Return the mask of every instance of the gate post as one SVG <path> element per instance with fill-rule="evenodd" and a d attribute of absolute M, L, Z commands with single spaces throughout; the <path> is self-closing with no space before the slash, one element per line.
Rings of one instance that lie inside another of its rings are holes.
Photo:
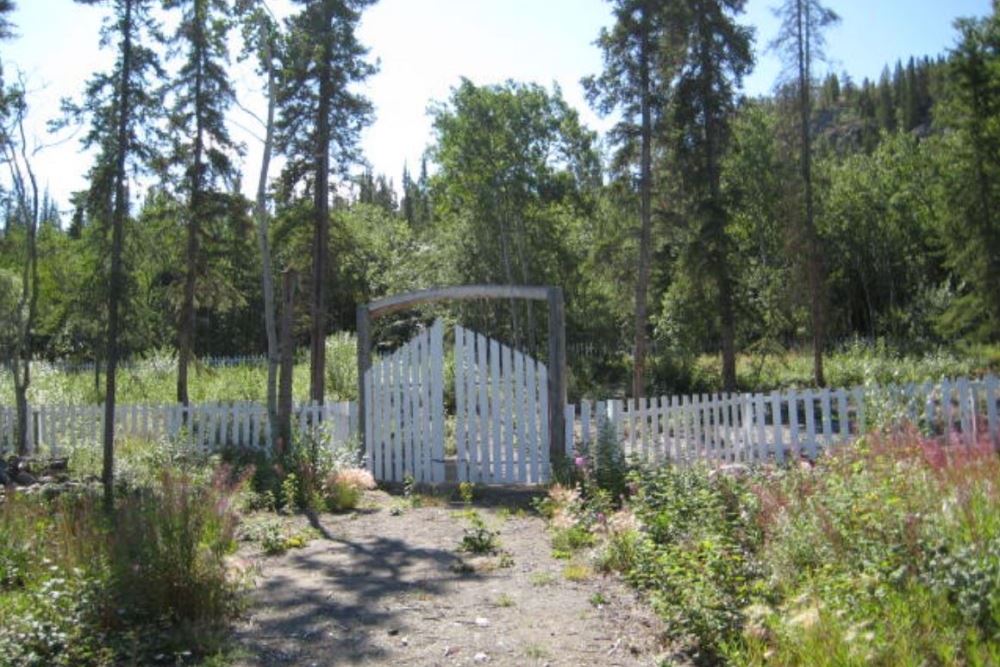
<path fill-rule="evenodd" d="M 565 407 L 567 403 L 567 379 L 565 333 L 565 308 L 562 288 L 551 287 L 547 289 L 548 312 L 548 325 L 549 333 L 548 340 L 549 372 L 548 401 L 549 443 L 550 479 L 552 473 L 551 469 L 561 458 L 565 457 L 568 443 L 565 442 Z"/>
<path fill-rule="evenodd" d="M 365 376 L 371 365 L 370 325 L 371 317 L 368 305 L 359 305 L 356 310 L 357 328 L 357 355 L 358 377 L 358 430 L 362 452 L 367 451 L 366 432 L 366 415 Z"/>

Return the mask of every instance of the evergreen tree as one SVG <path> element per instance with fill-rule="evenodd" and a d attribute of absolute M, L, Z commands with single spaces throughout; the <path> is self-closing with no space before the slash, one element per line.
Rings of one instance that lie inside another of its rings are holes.
<path fill-rule="evenodd" d="M 714 280 L 721 341 L 723 383 L 728 390 L 736 386 L 734 285 L 732 268 L 731 245 L 727 232 L 728 214 L 721 187 L 721 166 L 730 136 L 730 125 L 735 107 L 736 90 L 752 66 L 752 29 L 738 24 L 734 18 L 745 9 L 745 0 L 685 0 L 674 5 L 670 17 L 671 30 L 683 46 L 673 103 L 672 123 L 675 150 L 686 192 L 689 217 L 695 226 L 694 240 L 687 250 L 700 258 L 693 265 L 705 267 Z"/>
<path fill-rule="evenodd" d="M 186 228 L 185 273 L 178 323 L 178 351 L 177 402 L 188 406 L 188 369 L 193 355 L 196 332 L 196 298 L 198 278 L 204 274 L 202 248 L 208 222 L 225 216 L 227 196 L 220 186 L 223 182 L 232 185 L 235 177 L 231 156 L 235 149 L 226 127 L 225 115 L 235 97 L 225 68 L 228 63 L 227 38 L 231 24 L 229 17 L 231 9 L 229 0 L 165 0 L 164 7 L 181 11 L 180 21 L 172 43 L 183 55 L 184 60 L 170 87 L 174 96 L 171 114 L 173 149 L 170 161 L 183 172 L 179 190 L 185 199 L 184 220 Z"/>
<path fill-rule="evenodd" d="M 81 104 L 66 102 L 64 108 L 72 118 L 89 119 L 90 127 L 82 139 L 82 147 L 99 151 L 89 174 L 89 199 L 105 225 L 110 226 L 111 240 L 107 300 L 107 365 L 102 477 L 105 503 L 110 509 L 113 499 L 115 407 L 121 312 L 125 300 L 126 278 L 123 262 L 126 222 L 129 215 L 129 190 L 130 174 L 141 173 L 157 153 L 158 135 L 155 124 L 162 110 L 162 88 L 158 84 L 164 75 L 154 45 L 163 40 L 152 14 L 153 0 L 108 0 L 112 10 L 101 29 L 101 44 L 115 48 L 116 58 L 110 71 L 94 75 L 88 83 Z M 76 0 L 87 5 L 105 4 L 100 0 Z"/>
<path fill-rule="evenodd" d="M 604 116 L 618 109 L 623 118 L 612 131 L 611 138 L 619 150 L 618 163 L 630 166 L 638 162 L 638 186 L 640 207 L 635 298 L 634 356 L 632 393 L 635 401 L 639 401 L 646 392 L 645 368 L 647 351 L 648 299 L 652 237 L 652 200 L 654 186 L 652 168 L 654 129 L 668 97 L 672 75 L 670 45 L 665 30 L 663 3 L 652 0 L 612 0 L 615 25 L 610 29 L 602 29 L 597 44 L 603 52 L 604 71 L 600 76 L 585 78 L 584 83 L 590 103 Z M 637 135 L 640 140 L 637 148 L 635 139 Z"/>
<path fill-rule="evenodd" d="M 358 144 L 361 130 L 372 118 L 372 107 L 368 100 L 350 89 L 352 85 L 364 81 L 377 70 L 365 60 L 367 49 L 357 41 L 355 32 L 362 13 L 375 0 L 294 0 L 304 8 L 288 20 L 282 77 L 277 98 L 279 117 L 276 130 L 276 146 L 289 159 L 284 174 L 284 185 L 287 191 L 302 183 L 312 195 L 313 237 L 312 244 L 310 362 L 310 399 L 321 404 L 324 398 L 327 285 L 329 274 L 330 178 L 333 173 L 344 175 L 350 165 L 359 161 Z"/>
<path fill-rule="evenodd" d="M 824 39 L 823 30 L 840 19 L 836 14 L 816 0 L 787 0 L 776 12 L 781 21 L 781 28 L 773 46 L 781 52 L 787 65 L 794 73 L 794 86 L 796 90 L 799 133 L 799 161 L 804 214 L 801 226 L 801 234 L 804 251 L 810 303 L 813 352 L 813 375 L 816 386 L 825 386 L 823 356 L 825 336 L 824 317 L 824 273 L 822 253 L 816 229 L 812 166 L 813 63 L 823 58 Z"/>
<path fill-rule="evenodd" d="M 964 281 L 961 297 L 946 314 L 945 328 L 949 334 L 964 334 L 987 340 L 1000 338 L 1000 180 L 1000 65 L 1000 4 L 995 0 L 993 15 L 984 19 L 962 19 L 956 23 L 962 39 L 953 53 L 949 70 L 953 86 L 946 119 L 958 131 L 954 167 L 950 172 L 953 219 L 945 230 L 949 265 Z"/>

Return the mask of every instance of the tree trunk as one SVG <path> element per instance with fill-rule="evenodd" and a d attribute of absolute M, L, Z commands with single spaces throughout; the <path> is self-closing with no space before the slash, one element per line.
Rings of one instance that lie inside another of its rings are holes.
<path fill-rule="evenodd" d="M 125 12 L 123 26 L 122 65 L 118 96 L 117 139 L 115 173 L 115 197 L 112 224 L 112 240 L 108 310 L 106 386 L 102 476 L 105 508 L 110 512 L 113 508 L 114 470 L 114 443 L 116 388 L 116 373 L 118 361 L 119 310 L 124 288 L 124 275 L 122 261 L 125 219 L 128 212 L 126 173 L 126 153 L 128 149 L 130 108 L 129 86 L 132 64 L 132 20 L 133 0 L 125 0 Z"/>
<path fill-rule="evenodd" d="M 19 455 L 27 454 L 29 440 L 30 418 L 27 401 L 27 392 L 30 385 L 31 371 L 31 339 L 37 312 L 38 292 L 38 269 L 37 236 L 39 220 L 39 195 L 38 186 L 28 153 L 26 134 L 24 128 L 24 106 L 17 106 L 14 126 L 19 136 L 19 147 L 15 146 L 14 140 L 8 135 L 3 149 L 10 171 L 12 188 L 17 206 L 26 228 L 26 261 L 23 268 L 22 287 L 17 313 L 24 313 L 24 318 L 18 322 L 16 342 L 8 360 L 14 384 L 17 422 L 15 448 Z"/>
<path fill-rule="evenodd" d="M 800 159 L 801 175 L 804 187 L 805 209 L 805 230 L 807 278 L 810 300 L 813 358 L 814 381 L 817 386 L 825 386 L 823 363 L 824 338 L 823 279 L 822 257 L 815 228 L 813 190 L 811 166 L 811 63 L 809 1 L 805 0 L 796 0 L 798 49 L 800 130 L 801 134 Z"/>
<path fill-rule="evenodd" d="M 267 187 L 269 167 L 272 155 L 273 145 L 275 106 L 275 81 L 270 38 L 264 26 L 262 30 L 264 37 L 264 62 L 267 72 L 267 110 L 264 145 L 255 203 L 255 213 L 257 225 L 258 242 L 262 260 L 262 284 L 264 304 L 264 318 L 267 343 L 268 372 L 267 379 L 267 406 L 270 440 L 271 447 L 276 447 L 280 433 L 277 403 L 277 377 L 280 360 L 276 320 L 272 260 L 269 242 L 269 216 L 267 208 Z"/>
<path fill-rule="evenodd" d="M 633 395 L 636 407 L 645 393 L 645 368 L 647 349 L 648 306 L 647 299 L 649 275 L 651 232 L 651 153 L 652 131 L 650 89 L 650 51 L 647 9 L 643 7 L 640 52 L 641 122 L 640 208 L 640 224 L 639 249 L 635 304 L 635 325 Z"/>
<path fill-rule="evenodd" d="M 330 101 L 333 94 L 331 64 L 333 56 L 330 41 L 332 37 L 328 35 L 325 41 L 323 58 L 320 66 L 319 97 L 317 117 L 317 142 L 315 160 L 315 191 L 311 317 L 310 364 L 310 399 L 318 404 L 324 404 L 325 372 L 326 298 L 326 280 L 329 246 L 329 226 L 330 222 L 329 191 L 331 131 L 330 126 Z M 333 17 L 328 15 L 325 24 L 330 25 Z"/>
<path fill-rule="evenodd" d="M 282 304 L 280 334 L 280 374 L 277 412 L 279 453 L 287 450 L 291 443 L 291 415 L 292 405 L 294 353 L 293 321 L 294 297 L 297 274 L 293 269 L 288 269 L 282 273 Z"/>
<path fill-rule="evenodd" d="M 16 428 L 16 450 L 19 456 L 24 456 L 28 455 L 28 431 L 31 426 L 29 422 L 30 417 L 27 400 L 27 385 L 18 380 L 15 380 L 15 398 L 17 425 Z M 20 363 L 30 363 L 23 360 L 17 362 L 16 360 L 12 369 L 15 374 L 19 373 L 17 366 Z"/>
<path fill-rule="evenodd" d="M 203 31 L 204 0 L 196 0 L 193 40 L 194 48 L 198 50 L 194 84 L 194 111 L 196 128 L 190 176 L 190 198 L 188 208 L 187 242 L 186 247 L 186 273 L 180 321 L 177 391 L 177 401 L 185 406 L 189 405 L 188 386 L 188 367 L 192 358 L 196 331 L 196 309 L 195 300 L 200 239 L 200 217 L 202 213 L 203 188 L 204 120 L 202 81 L 203 77 L 203 59 L 206 46 Z"/>

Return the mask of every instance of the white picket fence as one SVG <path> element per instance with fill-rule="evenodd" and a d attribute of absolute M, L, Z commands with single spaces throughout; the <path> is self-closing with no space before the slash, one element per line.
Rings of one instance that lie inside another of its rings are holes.
<path fill-rule="evenodd" d="M 420 482 L 443 482 L 445 478 L 444 442 L 446 429 L 443 394 L 443 322 L 437 321 L 393 353 L 375 361 L 364 377 L 365 401 L 365 457 L 369 470 L 378 481 L 402 482 L 409 476 Z"/>
<path fill-rule="evenodd" d="M 456 413 L 455 424 L 457 475 L 459 480 L 490 484 L 518 484 L 541 483 L 549 478 L 548 378 L 546 365 L 529 356 L 482 335 L 458 326 L 455 330 L 455 379 Z"/>
<path fill-rule="evenodd" d="M 567 455 L 593 454 L 603 428 L 629 458 L 651 464 L 670 462 L 685 464 L 699 460 L 749 463 L 813 458 L 866 432 L 873 420 L 912 424 L 924 434 L 967 443 L 990 441 L 1000 450 L 1000 383 L 994 375 L 976 380 L 963 378 L 916 385 L 775 392 L 770 393 L 648 397 L 637 406 L 623 400 L 591 401 L 566 406 Z M 520 370 L 515 357 L 470 333 L 459 347 L 463 381 L 457 384 L 456 449 L 466 479 L 488 483 L 536 483 L 548 479 L 547 446 L 521 453 L 522 429 L 529 429 L 532 419 L 526 416 L 505 417 L 507 407 L 537 416 L 536 429 L 545 413 L 544 368 L 531 379 L 523 359 Z M 121 437 L 185 439 L 190 445 L 209 451 L 226 446 L 263 447 L 267 441 L 265 407 L 255 403 L 218 403 L 197 405 L 119 406 L 116 411 L 116 432 Z M 103 430 L 103 406 L 32 406 L 31 452 L 55 457 L 77 446 L 98 446 Z M 359 433 L 357 403 L 296 406 L 293 419 L 302 430 L 321 422 L 339 443 Z M 15 408 L 0 406 L 0 456 L 14 450 Z M 418 399 L 411 434 L 419 433 L 420 421 L 436 408 Z M 427 481 L 441 481 L 442 458 L 431 450 L 418 458 L 431 461 L 438 470 Z M 390 400 L 388 409 L 372 410 L 381 420 L 396 413 Z M 387 426 L 406 446 L 405 429 Z M 533 409 L 526 387 L 538 387 Z M 395 457 L 381 464 L 395 474 Z M 501 372 L 511 368 L 514 378 Z M 401 400 L 400 409 L 413 404 Z"/>
<path fill-rule="evenodd" d="M 748 394 L 724 394 L 646 398 L 636 406 L 632 400 L 590 401 L 566 407 L 566 443 L 577 443 L 567 455 L 593 454 L 601 430 L 607 428 L 626 456 L 644 463 L 687 463 L 698 460 L 752 463 L 770 461 L 780 462 L 805 457 L 814 459 L 823 451 L 850 442 L 867 430 L 866 411 L 881 411 L 881 418 L 898 424 L 909 423 L 925 434 L 972 443 L 987 438 L 1000 448 L 1000 426 L 998 422 L 998 379 L 992 375 L 980 380 L 961 379 L 915 385 L 867 388 L 811 390 Z"/>
<path fill-rule="evenodd" d="M 204 451 L 213 451 L 229 446 L 259 449 L 265 447 L 268 439 L 266 405 L 241 401 L 237 403 L 206 403 L 185 407 L 181 405 L 116 405 L 115 418 L 116 437 L 178 440 Z M 97 445 L 102 440 L 104 424 L 104 406 L 100 405 L 30 406 L 29 453 L 45 456 L 58 456 L 76 447 Z M 304 404 L 293 407 L 293 423 L 304 431 L 312 426 L 322 424 L 335 443 L 345 442 L 358 431 L 357 403 L 350 402 L 321 404 Z M 15 408 L 0 406 L 0 456 L 14 451 L 16 415 Z"/>

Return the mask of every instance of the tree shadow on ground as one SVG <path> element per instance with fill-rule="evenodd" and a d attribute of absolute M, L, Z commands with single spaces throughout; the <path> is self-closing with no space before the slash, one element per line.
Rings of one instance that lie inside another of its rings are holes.
<path fill-rule="evenodd" d="M 254 592 L 258 609 L 267 612 L 256 615 L 250 627 L 241 630 L 243 648 L 251 654 L 253 665 L 300 664 L 307 653 L 317 664 L 357 663 L 386 657 L 388 645 L 396 641 L 395 636 L 418 631 L 404 625 L 399 619 L 408 599 L 424 600 L 446 594 L 450 584 L 477 578 L 477 574 L 462 567 L 462 559 L 453 552 L 434 548 L 418 548 L 401 539 L 381 537 L 353 540 L 333 536 L 314 515 L 309 520 L 325 538 L 275 564 L 268 578 Z"/>

